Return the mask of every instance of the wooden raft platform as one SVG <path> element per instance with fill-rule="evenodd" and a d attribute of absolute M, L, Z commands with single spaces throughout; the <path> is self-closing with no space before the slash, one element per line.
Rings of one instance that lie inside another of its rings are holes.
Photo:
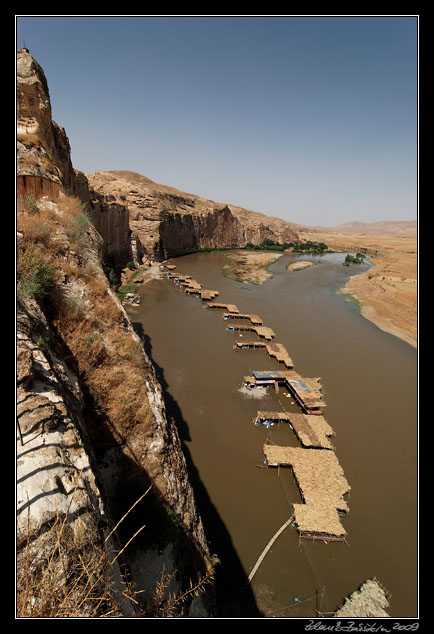
<path fill-rule="evenodd" d="M 341 618 L 388 618 L 389 616 L 385 609 L 389 606 L 390 595 L 375 577 L 364 582 L 359 589 L 353 592 L 350 596 L 346 598 L 343 604 L 334 615 L 334 617 Z"/>
<path fill-rule="evenodd" d="M 200 295 L 202 300 L 206 301 L 210 301 L 219 295 L 219 291 L 213 290 L 201 290 Z"/>
<path fill-rule="evenodd" d="M 254 419 L 255 426 L 261 426 L 263 423 L 266 427 L 269 424 L 277 422 L 285 422 L 289 423 L 290 421 L 289 415 L 285 412 L 278 412 L 258 411 L 257 415 Z"/>
<path fill-rule="evenodd" d="M 272 329 L 264 326 L 254 326 L 253 324 L 248 326 L 239 324 L 235 324 L 228 327 L 227 330 L 233 331 L 250 332 L 255 332 L 261 338 L 271 341 L 275 334 Z"/>
<path fill-rule="evenodd" d="M 322 415 L 311 415 L 291 413 L 289 416 L 291 424 L 295 433 L 303 446 L 309 448 L 317 448 L 331 450 L 335 449 L 329 438 L 334 435 L 334 431 Z"/>
<path fill-rule="evenodd" d="M 347 534 L 340 521 L 340 515 L 346 515 L 349 509 L 347 503 L 343 498 L 351 489 L 346 479 L 334 452 L 321 449 L 308 449 L 287 447 L 265 444 L 263 449 L 265 461 L 268 466 L 284 466 L 291 467 L 304 503 L 293 505 L 295 520 L 300 536 L 308 539 L 334 541 L 344 541 Z"/>
<path fill-rule="evenodd" d="M 225 310 L 230 313 L 239 313 L 239 309 L 234 304 L 218 303 L 212 302 L 207 305 L 207 307 L 213 309 L 221 309 Z"/>
<path fill-rule="evenodd" d="M 248 376 L 244 377 L 244 386 L 253 388 L 256 387 L 273 385 L 277 391 L 279 385 L 286 387 L 305 414 L 322 415 L 322 409 L 326 404 L 323 397 L 319 378 L 302 378 L 299 374 L 292 370 L 281 371 L 271 370 L 265 371 L 253 371 L 253 376 Z"/>
<path fill-rule="evenodd" d="M 262 320 L 259 316 L 250 314 L 233 313 L 229 313 L 225 312 L 223 316 L 224 319 L 243 319 L 250 320 L 253 325 L 257 325 L 259 326 L 263 325 L 263 321 Z"/>
<path fill-rule="evenodd" d="M 297 437 L 303 447 L 329 450 L 333 450 L 334 448 L 329 438 L 334 435 L 334 431 L 326 421 L 323 416 L 281 412 L 258 411 L 256 416 L 253 420 L 255 426 L 259 426 L 263 425 L 267 427 L 271 424 L 282 422 L 288 423 L 293 430 Z"/>
<path fill-rule="evenodd" d="M 184 280 L 180 280 L 179 282 L 179 286 L 183 287 L 187 290 L 190 291 L 199 291 L 202 289 L 202 285 L 195 280 L 191 278 L 191 279 Z"/>
<path fill-rule="evenodd" d="M 194 279 L 189 275 L 178 274 L 180 273 L 173 273 L 169 272 L 165 274 L 167 278 L 175 280 L 177 282 L 190 280 Z"/>
<path fill-rule="evenodd" d="M 267 351 L 270 357 L 275 358 L 279 363 L 283 363 L 287 368 L 293 368 L 294 364 L 292 359 L 289 355 L 286 349 L 282 344 L 273 342 L 268 343 L 257 341 L 246 341 L 244 342 L 237 342 L 232 346 L 236 350 L 252 348 L 266 348 Z"/>

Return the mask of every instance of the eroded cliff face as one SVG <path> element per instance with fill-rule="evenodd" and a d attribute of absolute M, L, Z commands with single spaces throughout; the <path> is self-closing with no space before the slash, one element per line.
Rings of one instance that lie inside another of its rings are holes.
<path fill-rule="evenodd" d="M 67 193 L 74 194 L 75 175 L 70 156 L 70 148 L 69 141 L 64 129 L 52 120 L 51 105 L 48 84 L 43 69 L 24 47 L 17 54 L 17 176 L 39 176 L 59 184 Z"/>
<path fill-rule="evenodd" d="M 135 587 L 149 605 L 163 571 L 175 574 L 170 588 L 176 594 L 212 571 L 211 559 L 175 422 L 167 416 L 162 389 L 156 377 L 155 370 L 116 295 L 111 291 L 100 265 L 102 239 L 91 224 L 79 246 L 72 244 L 65 228 L 71 224 L 65 219 L 67 198 L 58 203 L 41 200 L 29 219 L 23 211 L 18 218 L 20 262 L 36 253 L 54 268 L 54 280 L 49 296 L 38 301 L 22 295 L 25 272 L 20 272 L 19 287 L 17 361 L 17 496 L 19 560 L 23 566 L 27 557 L 29 540 L 38 550 L 54 546 L 47 538 L 57 522 L 61 521 L 68 539 L 75 544 L 70 563 L 82 553 L 105 548 L 104 537 L 118 520 L 128 513 L 128 519 L 116 532 L 120 550 L 139 529 L 144 529 L 122 556 Z M 205 604 L 198 598 L 186 605 L 184 615 L 210 616 L 209 594 Z M 38 213 L 50 227 L 50 240 L 45 232 L 42 243 L 32 232 L 32 223 L 38 221 Z M 124 606 L 119 601 L 117 609 L 126 615 L 133 603 Z M 120 571 L 110 571 L 123 586 Z M 43 561 L 51 560 L 51 552 L 44 550 Z M 59 562 L 59 569 L 68 569 L 69 562 Z M 148 491 L 134 511 L 129 510 Z"/>
<path fill-rule="evenodd" d="M 111 590 L 116 600 L 115 616 L 133 614 L 134 603 L 121 594 L 125 587 L 125 569 L 144 602 L 145 616 L 159 616 L 152 599 L 163 571 L 174 576 L 168 589 L 176 594 L 212 572 L 211 559 L 175 421 L 167 415 L 163 393 L 153 366 L 123 307 L 110 287 L 101 265 L 105 258 L 127 263 L 133 251 L 128 209 L 112 197 L 93 191 L 85 175 L 72 169 L 68 141 L 63 129 L 52 122 L 48 88 L 42 69 L 26 50 L 18 52 L 18 119 L 17 178 L 22 178 L 23 194 L 33 192 L 35 182 L 58 184 L 56 199 L 40 198 L 29 207 L 18 205 L 17 222 L 18 272 L 17 337 L 17 533 L 19 574 L 23 573 L 24 588 L 29 587 L 29 577 L 50 582 L 63 597 L 72 578 L 74 590 L 62 616 L 77 608 L 75 584 L 78 561 L 83 561 L 87 571 L 97 552 L 118 553 L 137 532 L 137 536 L 109 571 L 115 582 Z M 212 616 L 212 592 L 183 603 L 183 616 Z M 42 270 L 53 278 L 49 294 L 38 297 L 35 282 Z M 24 615 L 30 614 L 46 600 L 33 594 L 25 598 Z M 107 545 L 104 541 L 113 527 L 127 513 L 127 520 L 122 522 Z M 66 549 L 61 552 L 55 542 L 60 525 Z M 93 225 L 83 211 L 77 198 L 86 203 Z M 85 607 L 74 616 L 95 615 Z M 93 573 L 102 575 L 108 557 Z M 54 567 L 47 569 L 47 562 L 56 562 Z M 130 510 L 142 495 L 143 499 Z"/>
<path fill-rule="evenodd" d="M 220 248 L 243 247 L 249 242 L 259 245 L 266 238 L 279 242 L 298 242 L 298 237 L 291 223 L 238 207 L 219 203 L 163 185 L 158 184 L 137 173 L 122 171 L 98 172 L 86 176 L 90 187 L 100 195 L 110 197 L 127 208 L 130 216 L 130 226 L 138 264 L 146 260 L 160 260 L 190 253 L 202 248 Z"/>

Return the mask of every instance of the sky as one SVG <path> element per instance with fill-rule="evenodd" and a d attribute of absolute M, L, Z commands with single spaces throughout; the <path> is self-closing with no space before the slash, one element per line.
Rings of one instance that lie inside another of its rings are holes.
<path fill-rule="evenodd" d="M 218 202 L 242 207 L 301 224 L 335 226 L 350 221 L 416 220 L 418 212 L 418 17 L 414 16 L 16 16 L 16 48 L 26 47 L 43 69 L 49 85 L 53 119 L 65 129 L 71 145 L 73 167 L 87 173 L 110 170 L 131 170 L 155 181 Z"/>

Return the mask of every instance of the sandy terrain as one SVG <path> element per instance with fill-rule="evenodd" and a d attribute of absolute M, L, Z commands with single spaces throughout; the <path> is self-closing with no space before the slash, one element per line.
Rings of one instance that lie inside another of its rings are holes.
<path fill-rule="evenodd" d="M 417 348 L 417 238 L 320 233 L 321 239 L 332 249 L 365 253 L 375 267 L 360 275 L 356 275 L 357 270 L 354 265 L 355 276 L 348 282 L 342 291 L 350 294 L 360 302 L 362 315 L 374 323 L 383 330 L 405 341 Z M 318 240 L 318 233 L 302 233 L 303 238 Z"/>
<path fill-rule="evenodd" d="M 287 268 L 288 271 L 297 271 L 314 265 L 315 263 L 314 262 L 304 261 L 298 261 L 288 265 Z"/>
<path fill-rule="evenodd" d="M 276 260 L 281 257 L 282 253 L 257 251 L 234 251 L 226 254 L 231 264 L 224 267 L 226 275 L 237 281 L 245 282 L 249 282 L 257 284 L 262 284 L 273 275 L 265 269 L 267 266 Z"/>

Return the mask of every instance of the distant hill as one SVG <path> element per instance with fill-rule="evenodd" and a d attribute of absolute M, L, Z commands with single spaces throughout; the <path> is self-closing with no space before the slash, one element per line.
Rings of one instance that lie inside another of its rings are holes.
<path fill-rule="evenodd" d="M 333 227 L 317 227 L 297 226 L 296 231 L 301 233 L 306 232 L 331 233 L 350 234 L 378 236 L 409 237 L 417 237 L 417 220 L 412 221 L 379 221 L 368 223 L 356 221 L 349 222 Z"/>

